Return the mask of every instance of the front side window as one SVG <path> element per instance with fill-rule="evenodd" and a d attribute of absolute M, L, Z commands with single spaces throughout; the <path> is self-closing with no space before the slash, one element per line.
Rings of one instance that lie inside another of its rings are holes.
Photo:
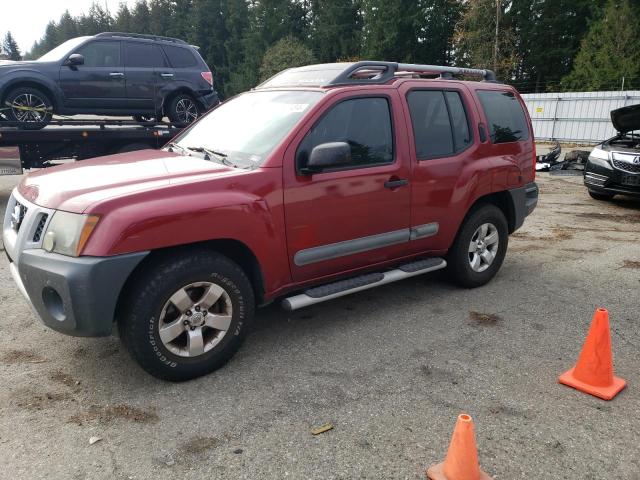
<path fill-rule="evenodd" d="M 132 68 L 143 68 L 164 67 L 165 65 L 164 58 L 158 46 L 146 43 L 125 42 L 126 66 Z"/>
<path fill-rule="evenodd" d="M 351 147 L 352 163 L 346 167 L 357 167 L 391 163 L 394 155 L 393 133 L 389 103 L 386 98 L 377 97 L 373 98 L 359 98 L 342 101 L 333 107 L 310 131 L 301 143 L 296 154 L 297 169 L 305 169 L 310 154 L 314 147 L 325 143 L 336 142 L 347 142 Z"/>
<path fill-rule="evenodd" d="M 529 139 L 529 133 L 528 124 L 522 106 L 516 97 L 513 92 L 493 90 L 479 90 L 477 93 L 488 121 L 491 140 L 493 144 L 502 143 L 515 142 Z"/>
<path fill-rule="evenodd" d="M 192 127 L 178 137 L 174 143 L 190 152 L 207 150 L 213 152 L 211 156 L 223 159 L 245 169 L 259 166 L 264 160 L 291 130 L 308 110 L 322 98 L 323 93 L 315 91 L 256 91 L 243 94 L 222 104 L 203 117 Z"/>
<path fill-rule="evenodd" d="M 115 41 L 113 42 L 92 42 L 84 45 L 75 52 L 84 56 L 84 67 L 119 67 L 122 65 L 120 51 L 120 41 Z"/>

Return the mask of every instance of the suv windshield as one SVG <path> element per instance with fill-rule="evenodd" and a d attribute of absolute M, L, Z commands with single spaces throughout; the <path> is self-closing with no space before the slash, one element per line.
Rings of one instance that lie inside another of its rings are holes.
<path fill-rule="evenodd" d="M 260 165 L 268 155 L 294 126 L 303 115 L 307 111 L 321 98 L 322 93 L 314 91 L 265 91 L 245 93 L 219 106 L 204 117 L 194 126 L 175 140 L 173 144 L 191 151 L 204 152 L 215 152 L 213 161 L 223 156 L 231 164 L 245 168 L 252 168 Z"/>
<path fill-rule="evenodd" d="M 45 62 L 48 61 L 56 61 L 61 60 L 76 47 L 91 37 L 85 36 L 83 37 L 79 37 L 68 40 L 60 45 L 56 47 L 36 60 Z"/>

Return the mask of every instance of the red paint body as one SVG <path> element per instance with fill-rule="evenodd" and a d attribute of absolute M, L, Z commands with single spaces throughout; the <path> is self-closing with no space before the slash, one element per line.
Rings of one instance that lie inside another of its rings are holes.
<path fill-rule="evenodd" d="M 451 245 L 462 221 L 469 209 L 480 197 L 524 185 L 534 180 L 533 130 L 526 141 L 497 144 L 479 141 L 478 125 L 488 123 L 473 91 L 477 89 L 513 90 L 506 85 L 463 81 L 396 79 L 385 85 L 320 88 L 325 96 L 308 111 L 259 168 L 250 171 L 228 167 L 197 158 L 161 151 L 147 150 L 104 157 L 36 172 L 23 180 L 18 190 L 29 200 L 45 207 L 80 213 L 101 215 L 101 220 L 81 254 L 89 256 L 109 256 L 220 239 L 234 239 L 249 248 L 258 261 L 264 282 L 264 296 L 266 300 L 303 286 L 420 255 L 443 255 Z M 386 96 L 391 104 L 395 139 L 395 163 L 387 165 L 310 175 L 296 174 L 294 158 L 297 147 L 314 123 L 337 102 L 346 98 L 373 94 Z M 474 139 L 471 146 L 456 156 L 417 162 L 406 94 L 413 88 L 458 90 L 464 102 Z M 304 249 L 435 222 L 441 227 L 436 235 L 419 240 L 298 267 L 293 260 L 295 253 Z M 409 179 L 409 186 L 390 190 L 382 184 L 395 178 Z"/>

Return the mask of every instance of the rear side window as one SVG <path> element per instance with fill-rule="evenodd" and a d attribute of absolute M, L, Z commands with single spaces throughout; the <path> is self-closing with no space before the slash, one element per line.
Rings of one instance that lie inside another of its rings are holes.
<path fill-rule="evenodd" d="M 472 140 L 465 110 L 459 93 L 451 91 L 427 90 L 418 90 L 409 92 L 407 99 L 410 111 L 414 135 L 417 158 L 421 160 L 453 155 L 465 149 L 470 145 Z"/>
<path fill-rule="evenodd" d="M 120 41 L 115 41 L 113 42 L 92 42 L 83 46 L 75 52 L 84 56 L 84 67 L 118 67 L 122 66 L 120 47 Z"/>
<path fill-rule="evenodd" d="M 521 141 L 529 138 L 528 124 L 521 104 L 515 96 L 513 92 L 501 91 L 479 90 L 477 93 L 488 121 L 490 134 L 492 143 L 504 143 Z"/>
<path fill-rule="evenodd" d="M 163 55 L 158 46 L 151 44 L 141 43 L 125 42 L 125 65 L 128 67 L 146 68 L 159 67 L 164 67 L 165 63 Z"/>
<path fill-rule="evenodd" d="M 168 58 L 170 63 L 173 68 L 181 68 L 194 67 L 199 64 L 193 52 L 188 48 L 165 45 L 163 45 L 163 49 Z"/>
<path fill-rule="evenodd" d="M 320 144 L 332 142 L 347 142 L 351 147 L 352 163 L 350 167 L 370 166 L 391 163 L 393 159 L 393 133 L 389 103 L 386 98 L 358 98 L 343 101 L 332 107 L 329 111 L 310 131 L 300 145 L 296 154 L 298 168 L 305 168 L 312 149 Z"/>

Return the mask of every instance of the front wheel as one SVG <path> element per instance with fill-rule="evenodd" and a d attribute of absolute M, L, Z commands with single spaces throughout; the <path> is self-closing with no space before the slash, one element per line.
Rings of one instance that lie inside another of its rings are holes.
<path fill-rule="evenodd" d="M 43 129 L 51 120 L 53 112 L 53 105 L 51 99 L 43 92 L 35 88 L 29 87 L 18 87 L 7 94 L 3 107 L 7 108 L 6 113 L 7 119 L 12 122 L 19 122 L 19 128 L 33 130 Z"/>
<path fill-rule="evenodd" d="M 203 249 L 184 252 L 161 261 L 145 271 L 130 284 L 126 301 L 118 323 L 121 339 L 129 352 L 142 368 L 155 377 L 172 381 L 183 381 L 204 375 L 224 365 L 235 353 L 241 345 L 254 312 L 254 295 L 252 287 L 246 275 L 238 265 L 220 254 Z"/>
<path fill-rule="evenodd" d="M 487 204 L 475 209 L 465 220 L 447 256 L 448 270 L 449 275 L 455 283 L 467 288 L 473 288 L 481 286 L 489 282 L 496 275 L 502 264 L 508 247 L 508 228 L 506 219 L 502 211 L 494 205 Z"/>

